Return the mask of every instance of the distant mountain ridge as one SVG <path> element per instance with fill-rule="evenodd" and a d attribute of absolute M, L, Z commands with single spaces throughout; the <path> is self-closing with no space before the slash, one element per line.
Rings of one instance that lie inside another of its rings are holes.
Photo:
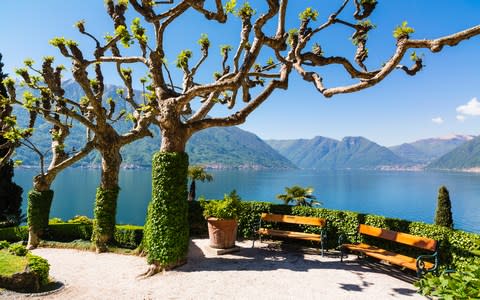
<path fill-rule="evenodd" d="M 389 147 L 395 154 L 414 163 L 427 164 L 437 159 L 465 143 L 472 140 L 475 136 L 467 135 L 450 134 L 452 135 L 435 138 L 422 139 L 411 143 L 405 143 L 397 146 Z"/>
<path fill-rule="evenodd" d="M 479 136 L 468 141 L 432 162 L 425 168 L 432 170 L 445 170 L 468 171 L 473 171 L 480 172 L 480 136 Z"/>
<path fill-rule="evenodd" d="M 371 141 L 363 137 L 345 137 L 340 141 L 329 138 L 319 136 L 312 139 L 286 140 L 267 140 L 266 142 L 300 168 L 311 169 L 388 169 L 395 168 L 409 164 L 409 161 L 396 155 L 390 150 Z"/>

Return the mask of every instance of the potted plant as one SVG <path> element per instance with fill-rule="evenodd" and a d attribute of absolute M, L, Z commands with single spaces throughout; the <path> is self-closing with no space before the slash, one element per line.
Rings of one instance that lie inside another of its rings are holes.
<path fill-rule="evenodd" d="M 237 234 L 237 230 L 238 224 L 237 219 L 241 210 L 241 199 L 234 189 L 229 195 L 225 195 L 223 200 L 213 200 L 207 201 L 204 199 L 200 199 L 200 204 L 203 209 L 203 216 L 207 219 L 210 243 L 210 247 L 220 249 L 226 249 L 235 247 L 235 243 Z"/>

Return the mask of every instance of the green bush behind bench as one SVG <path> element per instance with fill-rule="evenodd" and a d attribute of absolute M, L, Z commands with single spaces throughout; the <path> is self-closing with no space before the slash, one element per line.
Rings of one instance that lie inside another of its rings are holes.
<path fill-rule="evenodd" d="M 474 263 L 480 263 L 480 259 L 470 252 L 480 240 L 480 235 L 435 225 L 374 215 L 320 208 L 280 205 L 267 202 L 255 202 L 243 201 L 241 213 L 239 218 L 238 237 L 252 238 L 253 229 L 258 223 L 258 218 L 261 212 L 321 217 L 327 219 L 327 248 L 331 249 L 337 247 L 339 234 L 344 234 L 347 240 L 351 242 L 367 242 L 392 251 L 404 253 L 408 255 L 418 255 L 417 251 L 411 247 L 403 246 L 393 242 L 379 240 L 363 237 L 357 235 L 357 228 L 359 224 L 365 224 L 392 230 L 430 238 L 440 241 L 440 248 L 439 253 L 442 267 L 461 269 L 466 265 Z M 46 233 L 51 240 L 68 241 L 79 239 L 89 240 L 91 236 L 91 225 L 85 224 L 59 223 L 50 225 Z M 116 225 L 115 240 L 118 246 L 131 249 L 135 248 L 141 243 L 143 235 L 143 226 Z M 191 234 L 195 236 L 207 236 L 207 226 L 202 214 L 202 210 L 198 202 L 189 202 L 189 221 Z M 0 228 L 0 240 L 14 241 L 27 240 L 28 232 L 25 226 L 11 228 Z M 319 233 L 317 227 L 306 226 L 302 227 L 306 232 Z"/>

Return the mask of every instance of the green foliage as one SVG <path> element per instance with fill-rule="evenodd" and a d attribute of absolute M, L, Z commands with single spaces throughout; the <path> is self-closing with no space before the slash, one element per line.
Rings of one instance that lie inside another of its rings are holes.
<path fill-rule="evenodd" d="M 235 12 L 235 8 L 237 3 L 236 0 L 229 0 L 225 5 L 224 9 L 226 14 L 231 13 L 229 14 L 234 14 Z"/>
<path fill-rule="evenodd" d="M 242 6 L 237 10 L 235 14 L 239 17 L 244 20 L 249 18 L 255 14 L 256 13 L 254 9 L 250 6 L 249 2 L 244 2 Z"/>
<path fill-rule="evenodd" d="M 315 190 L 311 187 L 304 188 L 297 185 L 290 187 L 285 187 L 286 194 L 277 195 L 277 199 L 282 200 L 286 205 L 290 204 L 290 202 L 294 202 L 295 205 L 300 206 L 307 206 L 311 207 L 315 205 L 320 205 L 320 202 L 316 201 L 316 197 L 311 193 Z"/>
<path fill-rule="evenodd" d="M 94 221 L 86 216 L 78 215 L 77 215 L 71 219 L 67 221 L 67 223 L 74 224 L 80 224 L 93 225 L 93 223 Z M 59 220 L 61 220 L 60 218 Z"/>
<path fill-rule="evenodd" d="M 270 212 L 272 208 L 273 204 L 268 202 L 250 202 L 242 201 L 241 204 L 240 213 L 237 218 L 238 222 L 238 226 L 237 231 L 238 235 L 247 238 L 252 238 L 254 233 L 254 229 L 258 227 L 260 215 L 264 212 Z"/>
<path fill-rule="evenodd" d="M 307 7 L 304 11 L 299 14 L 299 19 L 302 21 L 309 21 L 311 20 L 316 21 L 318 16 L 318 11 L 311 8 L 312 7 Z"/>
<path fill-rule="evenodd" d="M 444 226 L 449 228 L 453 228 L 453 217 L 451 209 L 451 203 L 448 190 L 445 186 L 441 186 L 438 192 L 437 206 L 435 213 L 435 224 L 437 225 Z"/>
<path fill-rule="evenodd" d="M 158 152 L 153 156 L 152 163 L 152 199 L 148 208 L 147 217 L 144 229 L 144 237 L 143 244 L 147 253 L 147 261 L 164 268 L 184 262 L 188 253 L 189 235 L 188 219 L 187 186 L 188 156 L 186 153 L 168 152 Z"/>
<path fill-rule="evenodd" d="M 116 28 L 115 29 L 115 35 L 119 36 L 120 37 L 120 41 L 123 46 L 127 48 L 130 47 L 131 44 L 133 44 L 132 38 L 126 27 L 123 25 L 121 25 Z"/>
<path fill-rule="evenodd" d="M 28 262 L 28 266 L 31 272 L 35 273 L 39 278 L 39 281 L 40 285 L 46 285 L 49 281 L 49 274 L 50 266 L 47 260 L 41 257 L 29 253 L 27 256 Z"/>
<path fill-rule="evenodd" d="M 214 217 L 220 219 L 236 219 L 240 215 L 241 209 L 241 198 L 234 189 L 229 195 L 225 194 L 223 200 L 214 200 L 206 201 L 204 198 L 200 199 L 200 204 L 203 209 L 203 214 L 205 218 Z"/>
<path fill-rule="evenodd" d="M 188 178 L 190 178 L 192 180 L 199 180 L 203 182 L 206 181 L 211 181 L 213 180 L 213 176 L 205 171 L 204 168 L 204 167 L 196 165 L 197 166 L 189 166 L 188 169 Z"/>
<path fill-rule="evenodd" d="M 141 43 L 146 43 L 148 39 L 145 28 L 141 26 L 140 22 L 140 18 L 136 17 L 138 18 L 133 19 L 132 23 L 130 28 L 134 38 L 136 39 Z"/>
<path fill-rule="evenodd" d="M 189 50 L 182 50 L 178 56 L 177 55 L 176 66 L 178 68 L 184 69 L 188 67 L 188 62 L 189 60 L 192 56 L 192 52 Z"/>
<path fill-rule="evenodd" d="M 14 226 L 18 226 L 21 222 L 23 218 L 21 207 L 22 201 L 22 195 L 23 189 L 18 185 L 13 182 L 14 172 L 14 164 L 12 161 L 8 161 L 0 167 L 0 227 Z M 0 136 L 0 144 L 2 139 Z"/>
<path fill-rule="evenodd" d="M 433 274 L 428 274 L 420 280 L 414 283 L 415 286 L 419 288 L 419 292 L 424 295 L 438 297 L 441 299 L 480 299 L 480 260 L 476 264 L 472 264 L 466 267 L 463 271 L 451 273 L 444 273 L 437 277 Z"/>
<path fill-rule="evenodd" d="M 115 244 L 120 247 L 124 248 L 133 249 L 137 248 L 140 244 L 142 240 L 143 236 L 143 226 L 125 225 L 117 225 L 114 236 Z"/>
<path fill-rule="evenodd" d="M 43 239 L 64 242 L 70 242 L 76 240 L 90 240 L 92 236 L 92 224 L 82 223 L 58 223 L 56 224 L 49 224 L 43 235 Z"/>
<path fill-rule="evenodd" d="M 377 3 L 377 0 L 360 0 L 360 4 L 363 5 L 373 5 Z"/>
<path fill-rule="evenodd" d="M 289 45 L 293 45 L 294 43 L 298 38 L 298 29 L 294 28 L 288 31 L 288 37 L 287 41 Z"/>
<path fill-rule="evenodd" d="M 2 241 L 0 241 L 0 249 L 4 249 L 9 248 L 10 244 L 8 241 L 4 240 Z"/>
<path fill-rule="evenodd" d="M 24 256 L 26 255 L 28 251 L 25 246 L 24 246 L 20 244 L 11 244 L 8 249 L 11 254 L 18 256 Z"/>
<path fill-rule="evenodd" d="M 51 190 L 39 192 L 40 191 L 31 190 L 28 194 L 27 214 L 28 226 L 32 228 L 32 230 L 38 234 L 41 234 L 44 229 L 48 226 L 49 215 L 50 213 L 51 203 L 53 198 L 54 192 Z"/>
<path fill-rule="evenodd" d="M 225 57 L 228 53 L 230 51 L 233 49 L 231 45 L 221 45 L 220 48 L 220 52 L 223 57 Z"/>
<path fill-rule="evenodd" d="M 14 226 L 16 227 L 12 227 L 0 228 L 0 240 L 5 240 L 10 242 L 14 242 L 23 241 L 28 239 L 28 227 L 26 226 Z"/>
<path fill-rule="evenodd" d="M 24 61 L 25 66 L 30 67 L 32 67 L 34 64 L 34 60 L 30 58 L 26 59 Z"/>
<path fill-rule="evenodd" d="M 402 25 L 396 27 L 393 33 L 394 38 L 398 39 L 403 38 L 408 38 L 411 33 L 414 33 L 414 29 L 410 27 L 406 26 L 408 25 L 407 21 L 403 21 Z"/>
<path fill-rule="evenodd" d="M 415 51 L 412 51 L 411 55 L 410 53 L 410 60 L 414 61 L 412 62 L 417 62 L 417 61 L 421 60 L 421 56 L 418 56 L 416 52 Z"/>
<path fill-rule="evenodd" d="M 112 189 L 104 189 L 100 187 L 97 188 L 94 212 L 94 216 L 92 240 L 98 249 L 106 249 L 106 245 L 112 242 L 114 237 L 116 211 L 118 194 L 120 189 L 119 187 Z"/>
<path fill-rule="evenodd" d="M 204 49 L 208 49 L 210 45 L 210 42 L 207 34 L 201 34 L 201 38 L 198 40 L 198 44 L 200 45 L 202 50 Z"/>

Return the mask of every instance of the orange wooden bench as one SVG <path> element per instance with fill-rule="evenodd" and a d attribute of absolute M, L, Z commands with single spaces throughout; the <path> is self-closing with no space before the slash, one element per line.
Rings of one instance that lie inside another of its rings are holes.
<path fill-rule="evenodd" d="M 341 254 L 341 261 L 343 261 L 344 251 L 348 249 L 350 251 L 369 256 L 416 271 L 418 276 L 424 275 L 428 272 L 433 272 L 437 270 L 438 266 L 438 250 L 439 242 L 433 239 L 413 235 L 379 228 L 363 224 L 359 224 L 358 233 L 361 234 L 392 241 L 425 250 L 430 251 L 430 254 L 425 255 L 421 255 L 415 258 L 399 254 L 373 246 L 364 243 L 352 244 L 345 243 L 340 246 Z M 424 260 L 428 258 L 434 261 L 434 263 Z"/>
<path fill-rule="evenodd" d="M 288 238 L 303 240 L 315 241 L 321 244 L 322 257 L 324 253 L 324 242 L 326 239 L 326 234 L 324 230 L 326 223 L 326 219 L 319 218 L 315 217 L 311 217 L 288 215 L 262 213 L 260 217 L 258 229 L 254 232 L 260 237 L 260 243 L 264 235 L 277 237 Z M 285 223 L 303 225 L 318 226 L 322 228 L 320 234 L 300 232 L 298 231 L 293 231 L 265 228 L 263 226 L 266 222 L 281 223 Z M 254 247 L 255 239 L 254 237 L 252 245 L 252 249 Z"/>

